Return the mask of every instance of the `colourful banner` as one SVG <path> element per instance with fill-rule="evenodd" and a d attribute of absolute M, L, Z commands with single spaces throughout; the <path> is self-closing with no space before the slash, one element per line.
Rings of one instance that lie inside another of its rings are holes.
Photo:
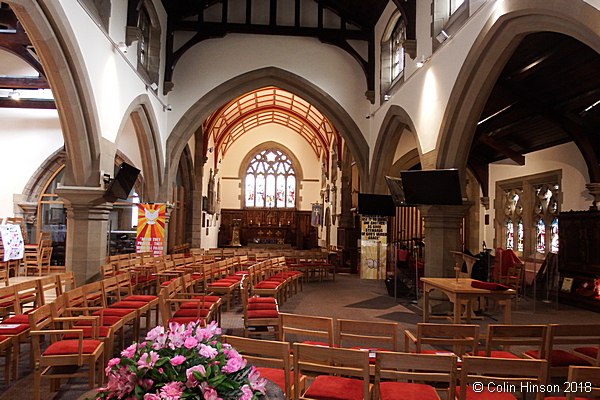
<path fill-rule="evenodd" d="M 320 204 L 314 203 L 316 204 L 312 204 L 311 221 L 311 225 L 314 227 L 318 227 L 321 225 L 322 219 L 322 207 Z"/>
<path fill-rule="evenodd" d="M 136 253 L 147 252 L 152 252 L 155 256 L 163 255 L 164 245 L 164 236 L 166 213 L 166 205 L 162 204 L 138 204 L 138 219 L 136 245 Z"/>
<path fill-rule="evenodd" d="M 361 216 L 361 269 L 360 273 L 362 279 L 385 279 L 385 275 L 387 258 L 387 217 L 381 216 Z"/>

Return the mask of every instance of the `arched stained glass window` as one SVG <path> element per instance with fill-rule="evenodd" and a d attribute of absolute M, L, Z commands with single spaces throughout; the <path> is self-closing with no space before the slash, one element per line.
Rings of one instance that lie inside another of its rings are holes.
<path fill-rule="evenodd" d="M 291 208 L 295 207 L 296 182 L 294 169 L 290 158 L 281 151 L 276 149 L 267 149 L 261 151 L 252 158 L 246 171 L 244 203 L 246 207 L 287 208 Z"/>
<path fill-rule="evenodd" d="M 524 226 L 523 219 L 519 219 L 517 226 L 517 235 L 516 239 L 517 243 L 517 251 L 523 251 L 524 249 Z"/>
<path fill-rule="evenodd" d="M 558 219 L 559 218 L 555 217 L 552 222 L 551 227 L 551 252 L 556 253 L 559 251 L 559 234 Z"/>
<path fill-rule="evenodd" d="M 513 189 L 505 191 L 504 204 L 506 235 L 506 248 L 512 249 L 518 251 L 523 251 L 524 233 L 523 220 L 522 215 L 523 211 L 522 200 L 522 189 Z M 516 228 L 515 226 L 515 222 L 512 221 L 516 221 Z"/>
<path fill-rule="evenodd" d="M 513 222 L 510 218 L 506 223 L 506 248 L 509 249 L 513 249 L 514 245 L 514 227 Z"/>

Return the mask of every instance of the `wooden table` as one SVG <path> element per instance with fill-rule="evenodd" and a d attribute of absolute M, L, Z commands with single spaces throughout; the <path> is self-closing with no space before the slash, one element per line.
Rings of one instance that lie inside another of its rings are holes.
<path fill-rule="evenodd" d="M 432 290 L 439 290 L 448 296 L 450 302 L 453 303 L 453 323 L 458 324 L 463 321 L 462 304 L 466 305 L 464 316 L 466 323 L 471 323 L 472 305 L 472 300 L 478 297 L 486 297 L 494 299 L 503 306 L 504 324 L 511 324 L 511 299 L 516 295 L 516 291 L 512 289 L 504 290 L 490 290 L 471 287 L 472 278 L 430 278 L 424 277 L 420 279 L 423 283 L 423 322 L 429 322 L 430 317 L 429 312 L 429 295 Z"/>

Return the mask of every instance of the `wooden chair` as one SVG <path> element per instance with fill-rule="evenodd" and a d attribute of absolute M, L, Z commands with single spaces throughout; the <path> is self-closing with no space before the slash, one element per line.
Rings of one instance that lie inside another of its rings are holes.
<path fill-rule="evenodd" d="M 25 272 L 25 276 L 34 275 L 41 276 L 44 270 L 46 274 L 50 272 L 52 249 L 52 247 L 40 247 L 37 252 L 25 252 L 23 260 Z"/>
<path fill-rule="evenodd" d="M 10 285 L 9 280 L 9 271 L 7 268 L 3 268 L 5 269 L 0 270 L 0 282 L 4 282 L 5 286 L 9 286 Z"/>
<path fill-rule="evenodd" d="M 320 346 L 331 347 L 335 346 L 334 339 L 334 332 L 333 319 L 328 317 L 320 317 L 283 313 L 279 313 L 280 321 L 281 341 L 290 341 L 290 335 L 293 335 L 294 341 Z M 316 340 L 308 340 L 310 339 L 318 339 Z"/>
<path fill-rule="evenodd" d="M 549 324 L 545 352 L 541 353 L 536 350 L 529 350 L 524 353 L 524 356 L 535 359 L 544 359 L 548 361 L 548 378 L 557 377 L 567 377 L 569 366 L 600 366 L 600 357 L 597 353 L 596 359 L 588 359 L 562 348 L 584 345 L 584 344 L 597 347 L 600 343 L 600 324 Z"/>
<path fill-rule="evenodd" d="M 275 335 L 275 339 L 280 337 L 280 324 L 279 311 L 277 299 L 270 297 L 256 297 L 250 296 L 250 287 L 248 283 L 249 279 L 248 277 L 243 280 L 241 291 L 242 291 L 242 297 L 244 325 L 244 337 L 248 337 L 252 335 Z"/>
<path fill-rule="evenodd" d="M 526 393 L 528 385 L 546 385 L 547 375 L 547 362 L 543 360 L 523 359 L 503 359 L 488 357 L 479 357 L 465 355 L 462 360 L 460 379 L 460 389 L 458 395 L 459 400 L 468 400 L 517 399 L 512 393 L 517 392 Z M 540 390 L 535 393 L 535 400 L 543 400 L 545 393 Z M 502 390 L 489 390 L 489 388 L 498 389 L 502 388 Z"/>
<path fill-rule="evenodd" d="M 407 399 L 432 400 L 440 400 L 438 393 L 441 389 L 447 393 L 446 399 L 455 399 L 457 376 L 457 356 L 452 354 L 440 355 L 390 352 L 376 352 L 373 398 L 379 400 L 403 400 Z"/>
<path fill-rule="evenodd" d="M 548 329 L 547 325 L 505 325 L 493 324 L 488 326 L 485 342 L 485 350 L 479 351 L 476 355 L 481 356 L 499 358 L 530 358 L 524 355 L 518 355 L 510 351 L 510 346 L 518 345 L 519 346 L 535 346 L 539 354 L 545 354 L 545 349 Z"/>
<path fill-rule="evenodd" d="M 201 326 L 205 326 L 210 322 L 215 320 L 216 311 L 215 310 L 217 306 L 204 298 L 193 299 L 178 297 L 178 294 L 183 286 L 181 277 L 174 280 L 165 287 L 162 288 L 159 294 L 159 307 L 162 323 L 166 326 L 171 322 L 176 322 L 182 324 L 196 321 L 200 321 Z M 185 303 L 191 303 L 195 307 L 183 309 L 180 313 L 181 305 Z"/>
<path fill-rule="evenodd" d="M 375 354 L 376 351 L 398 351 L 398 324 L 391 322 L 382 322 L 364 321 L 345 319 L 337 319 L 336 322 L 336 345 L 343 348 L 350 348 L 368 351 L 371 367 L 371 373 L 374 374 Z"/>
<path fill-rule="evenodd" d="M 515 263 L 508 268 L 506 276 L 500 276 L 500 283 L 505 285 L 516 291 L 515 302 L 515 308 L 518 308 L 518 304 L 519 300 L 523 293 L 522 293 L 524 281 L 524 264 L 520 263 Z"/>
<path fill-rule="evenodd" d="M 470 351 L 473 354 L 477 354 L 479 339 L 479 326 L 467 324 L 448 324 L 418 323 L 416 334 L 414 334 L 408 330 L 405 330 L 405 352 L 410 352 L 411 342 L 415 347 L 415 353 L 438 354 L 444 354 L 450 351 L 459 356 L 463 355 Z M 424 349 L 424 345 L 439 346 L 444 346 L 445 350 L 430 350 Z"/>
<path fill-rule="evenodd" d="M 565 400 L 575 400 L 581 398 L 576 395 L 585 396 L 585 399 L 600 399 L 600 367 L 570 366 L 567 379 L 568 391 L 566 394 Z"/>
<path fill-rule="evenodd" d="M 293 348 L 294 356 L 294 376 L 295 380 L 294 395 L 294 400 L 307 399 L 319 400 L 341 398 L 348 400 L 369 400 L 371 396 L 371 390 L 368 353 L 360 350 L 326 347 L 296 343 Z M 303 375 L 306 376 L 306 390 L 302 392 L 302 384 L 300 380 Z"/>
<path fill-rule="evenodd" d="M 52 316 L 51 304 L 46 304 L 33 311 L 29 315 L 30 334 L 32 338 L 32 356 L 34 360 L 34 377 L 33 400 L 40 400 L 41 378 L 51 379 L 50 391 L 57 391 L 60 385 L 60 379 L 78 376 L 87 376 L 89 389 L 94 389 L 96 385 L 96 374 L 98 374 L 98 380 L 101 385 L 103 380 L 104 343 L 96 338 L 84 339 L 82 329 L 68 330 L 56 329 Z M 46 349 L 42 351 L 41 338 L 50 335 L 50 343 Z M 66 334 L 73 334 L 77 336 L 76 340 L 66 340 L 62 338 Z M 88 366 L 88 372 L 80 372 L 78 368 L 84 365 Z M 93 323 L 97 321 L 97 317 L 85 317 Z"/>
<path fill-rule="evenodd" d="M 61 294 L 67 291 L 76 287 L 76 285 L 75 276 L 73 271 L 69 271 L 67 272 L 61 273 L 55 276 L 58 283 L 58 286 Z"/>
<path fill-rule="evenodd" d="M 10 383 L 11 377 L 11 368 L 13 368 L 13 358 L 16 357 L 15 350 L 15 345 L 16 339 L 12 336 L 0 335 L 0 354 L 4 355 L 5 359 L 4 380 L 4 384 L 7 385 Z"/>
<path fill-rule="evenodd" d="M 256 366 L 260 376 L 273 382 L 281 388 L 287 400 L 292 400 L 294 392 L 294 373 L 291 368 L 290 345 L 286 342 L 236 337 L 237 336 L 221 335 L 221 342 L 229 344 L 239 352 L 248 362 Z M 300 377 L 301 390 L 304 389 L 304 376 Z"/>

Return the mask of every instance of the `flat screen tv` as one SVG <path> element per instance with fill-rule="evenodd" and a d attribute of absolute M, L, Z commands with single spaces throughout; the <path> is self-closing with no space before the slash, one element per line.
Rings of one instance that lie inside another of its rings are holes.
<path fill-rule="evenodd" d="M 140 170 L 126 163 L 122 163 L 115 174 L 114 178 L 110 183 L 105 193 L 104 198 L 110 202 L 114 202 L 118 199 L 126 200 L 130 193 L 140 172 Z"/>
<path fill-rule="evenodd" d="M 462 205 L 462 197 L 458 170 L 454 169 L 443 169 L 439 170 L 417 170 L 401 171 L 400 174 L 406 205 Z"/>
<path fill-rule="evenodd" d="M 358 193 L 358 213 L 362 215 L 395 216 L 395 205 L 391 195 L 366 194 Z"/>

